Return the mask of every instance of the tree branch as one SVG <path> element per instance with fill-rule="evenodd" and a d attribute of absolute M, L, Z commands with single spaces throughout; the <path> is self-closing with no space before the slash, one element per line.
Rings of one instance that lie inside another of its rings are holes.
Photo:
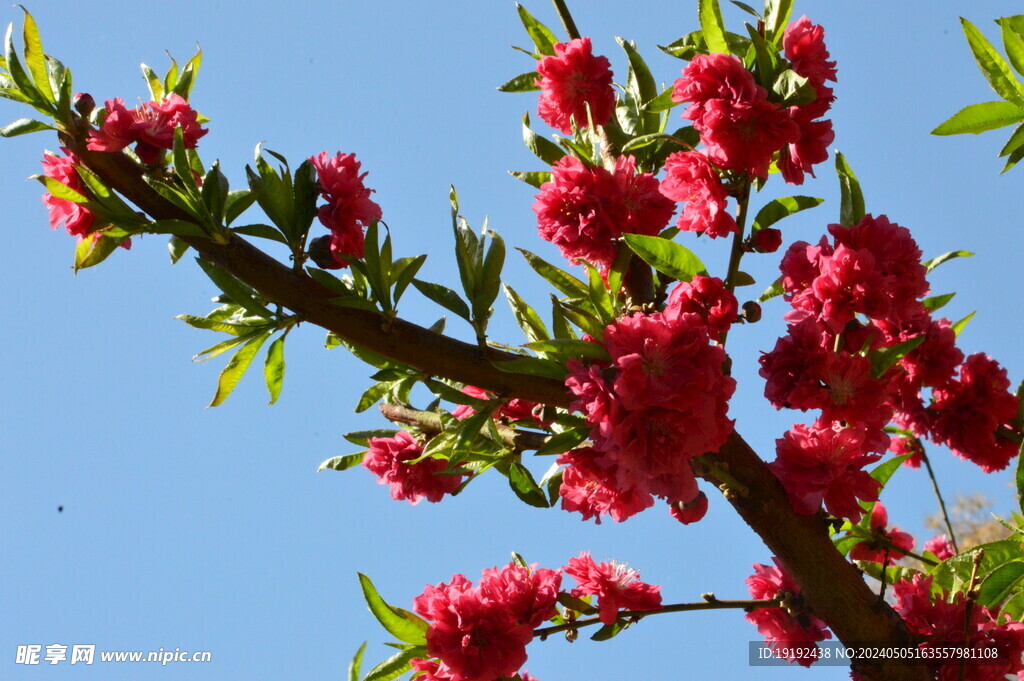
<path fill-rule="evenodd" d="M 491 362 L 514 359 L 518 356 L 461 342 L 399 319 L 387 323 L 381 314 L 331 304 L 332 293 L 301 272 L 294 271 L 235 235 L 223 246 L 202 238 L 183 239 L 201 255 L 261 293 L 271 301 L 288 308 L 304 320 L 320 326 L 353 343 L 433 375 L 444 376 L 488 390 L 502 396 L 514 396 L 554 406 L 567 407 L 571 400 L 562 382 L 545 378 L 505 373 L 495 368 Z M 897 614 L 868 588 L 859 571 L 834 548 L 823 520 L 795 514 L 783 489 L 762 461 L 738 433 L 733 433 L 721 450 L 705 457 L 749 489 L 749 495 L 726 494 L 730 502 L 799 583 L 806 602 L 843 642 L 907 643 L 911 637 Z M 192 220 L 148 186 L 142 176 L 142 169 L 124 154 L 87 151 L 82 133 L 74 136 L 62 132 L 60 140 L 108 185 L 155 219 Z M 922 681 L 929 678 L 926 667 L 920 666 L 884 667 L 886 681 Z M 712 466 L 705 478 L 728 489 L 728 480 L 715 479 Z M 879 669 L 866 668 L 862 677 L 871 680 L 871 672 Z"/>

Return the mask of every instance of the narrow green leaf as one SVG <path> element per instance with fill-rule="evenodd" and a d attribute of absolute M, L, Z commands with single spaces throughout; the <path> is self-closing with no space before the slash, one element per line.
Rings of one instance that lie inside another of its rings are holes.
<path fill-rule="evenodd" d="M 551 172 L 547 171 L 508 171 L 510 175 L 536 188 L 540 189 L 543 184 L 551 180 Z"/>
<path fill-rule="evenodd" d="M 288 243 L 287 239 L 277 228 L 270 225 L 262 224 L 251 224 L 231 228 L 235 233 L 247 236 L 251 236 L 270 240 L 287 245 Z"/>
<path fill-rule="evenodd" d="M 884 487 L 899 468 L 911 455 L 901 455 L 893 458 L 880 464 L 870 471 L 870 475 Z"/>
<path fill-rule="evenodd" d="M 163 99 L 164 91 L 163 85 L 160 79 L 152 69 L 144 63 L 140 65 L 144 78 L 147 81 L 152 101 L 160 101 Z"/>
<path fill-rule="evenodd" d="M 370 578 L 362 573 L 358 573 L 360 583 L 364 598 L 370 611 L 382 626 L 391 634 L 401 641 L 415 645 L 425 645 L 425 634 L 428 627 L 427 622 L 418 616 L 406 610 L 388 605 L 377 591 Z"/>
<path fill-rule="evenodd" d="M 365 457 L 366 451 L 353 454 L 333 457 L 322 462 L 318 468 L 317 473 L 327 469 L 342 471 L 352 468 L 361 464 Z"/>
<path fill-rule="evenodd" d="M 724 24 L 719 5 L 717 0 L 699 0 L 699 21 L 708 49 L 713 53 L 729 54 L 729 46 L 725 36 Z"/>
<path fill-rule="evenodd" d="M 555 35 L 549 28 L 539 21 L 528 11 L 521 4 L 517 3 L 516 6 L 520 19 L 529 36 L 533 42 L 539 54 L 550 56 L 555 54 L 554 49 L 554 45 L 559 42 Z"/>
<path fill-rule="evenodd" d="M 121 238 L 117 239 L 106 236 L 99 232 L 94 232 L 79 242 L 75 251 L 74 269 L 76 273 L 81 269 L 92 267 L 101 263 L 115 251 L 125 239 Z"/>
<path fill-rule="evenodd" d="M 271 344 L 266 357 L 264 370 L 265 380 L 270 398 L 269 404 L 273 405 L 279 398 L 283 384 L 286 366 L 284 355 L 284 346 L 286 336 L 282 335 Z"/>
<path fill-rule="evenodd" d="M 628 66 L 626 87 L 633 95 L 636 102 L 643 103 L 650 102 L 656 99 L 659 95 L 658 87 L 648 66 L 637 50 L 633 42 L 617 37 L 615 38 L 626 54 Z M 645 111 L 640 113 L 643 121 L 641 132 L 648 133 L 661 132 L 660 116 L 655 112 Z"/>
<path fill-rule="evenodd" d="M 55 130 L 55 128 L 42 122 L 27 118 L 22 118 L 0 129 L 0 137 L 8 138 L 45 130 Z"/>
<path fill-rule="evenodd" d="M 672 100 L 672 93 L 674 88 L 669 87 L 655 97 L 644 104 L 644 111 L 652 113 L 660 113 L 671 109 L 680 104 Z"/>
<path fill-rule="evenodd" d="M 535 453 L 537 456 L 554 455 L 565 453 L 575 448 L 587 439 L 590 433 L 590 428 L 573 428 L 551 436 L 543 444 Z"/>
<path fill-rule="evenodd" d="M 1020 451 L 1015 475 L 1015 479 L 1018 501 L 1018 506 L 1024 514 L 1024 464 L 1020 463 L 1024 460 L 1024 444 L 1023 442 Z M 1024 399 L 1019 404 L 1024 405 Z M 1024 406 L 1020 407 L 1024 410 Z"/>
<path fill-rule="evenodd" d="M 961 17 L 962 26 L 969 45 L 982 72 L 995 92 L 1006 100 L 1024 109 L 1024 86 L 1013 75 L 1007 63 L 978 29 L 969 21 Z"/>
<path fill-rule="evenodd" d="M 35 175 L 34 178 L 40 181 L 53 196 L 59 199 L 70 201 L 79 204 L 89 204 L 90 200 L 85 196 L 55 179 L 42 175 Z"/>
<path fill-rule="evenodd" d="M 197 262 L 210 279 L 235 303 L 243 307 L 251 314 L 269 319 L 273 317 L 273 313 L 255 299 L 252 289 L 221 268 L 201 258 L 196 258 Z"/>
<path fill-rule="evenodd" d="M 567 154 L 565 151 L 555 143 L 533 132 L 530 127 L 529 113 L 525 113 L 523 119 L 522 132 L 523 136 L 523 140 L 528 149 L 538 157 L 549 165 L 553 165 Z"/>
<path fill-rule="evenodd" d="M 511 462 L 508 477 L 510 486 L 519 499 L 531 506 L 549 509 L 550 505 L 547 497 L 540 488 L 528 469 L 518 462 Z"/>
<path fill-rule="evenodd" d="M 37 89 L 47 101 L 55 104 L 56 100 L 51 85 L 44 51 L 37 25 L 34 19 L 27 9 L 21 7 L 25 15 L 23 33 L 25 63 L 32 76 L 35 85 Z"/>
<path fill-rule="evenodd" d="M 932 131 L 931 134 L 941 136 L 970 133 L 976 134 L 1011 125 L 1024 119 L 1024 109 L 1011 102 L 1001 101 L 995 101 L 971 105 L 962 109 Z"/>
<path fill-rule="evenodd" d="M 694 275 L 706 272 L 706 267 L 700 259 L 688 249 L 678 243 L 658 237 L 633 234 L 625 234 L 623 237 L 627 245 L 642 259 L 660 272 L 680 281 L 690 281 Z"/>
<path fill-rule="evenodd" d="M 983 578 L 992 573 L 1002 565 L 1024 558 L 1024 552 L 1019 541 L 1012 539 L 1006 539 L 982 544 L 944 561 L 932 571 L 935 585 L 950 591 L 965 591 L 970 583 L 974 565 L 974 557 L 976 552 L 983 550 L 984 554 L 978 568 L 978 574 Z"/>
<path fill-rule="evenodd" d="M 771 84 L 770 91 L 776 95 L 774 99 L 780 106 L 784 107 L 805 105 L 814 102 L 817 96 L 815 89 L 806 77 L 802 76 L 789 69 L 779 73 Z"/>
<path fill-rule="evenodd" d="M 752 227 L 755 232 L 771 226 L 783 219 L 801 211 L 818 206 L 823 203 L 824 199 L 810 196 L 791 196 L 787 197 L 774 199 L 763 206 L 753 220 Z"/>
<path fill-rule="evenodd" d="M 1018 73 L 1024 75 L 1024 37 L 1018 32 L 1014 30 L 1012 18 L 1005 17 L 998 20 L 1001 30 L 1004 47 L 1011 64 Z"/>
<path fill-rule="evenodd" d="M 1024 152 L 1024 123 L 1020 123 L 1014 130 L 1010 137 L 999 152 L 999 157 L 1018 155 Z"/>
<path fill-rule="evenodd" d="M 255 192 L 251 190 L 237 190 L 229 192 L 225 204 L 225 224 L 229 225 L 254 203 L 257 197 Z"/>
<path fill-rule="evenodd" d="M 403 650 L 371 669 L 362 681 L 391 681 L 405 673 L 411 668 L 411 660 L 415 658 L 422 658 L 428 656 L 424 647 L 415 647 Z"/>
<path fill-rule="evenodd" d="M 933 296 L 923 299 L 922 304 L 928 311 L 933 312 L 943 307 L 955 297 L 956 293 L 951 293 Z"/>
<path fill-rule="evenodd" d="M 183 237 L 208 238 L 208 236 L 202 227 L 192 222 L 171 219 L 173 220 L 161 220 L 148 223 L 141 227 L 142 231 L 155 234 L 165 234 Z"/>
<path fill-rule="evenodd" d="M 177 237 L 172 237 L 168 242 L 168 249 L 171 262 L 172 265 L 177 263 L 189 248 L 189 245 L 181 239 Z"/>
<path fill-rule="evenodd" d="M 507 299 L 517 322 L 525 335 L 532 341 L 540 341 L 549 339 L 550 335 L 545 325 L 535 310 L 525 302 L 511 286 L 504 284 L 503 288 Z"/>
<path fill-rule="evenodd" d="M 208 407 L 216 407 L 223 403 L 233 391 L 270 334 L 261 333 L 244 344 L 232 357 L 221 373 L 218 382 L 218 386 L 214 397 Z"/>
<path fill-rule="evenodd" d="M 538 340 L 524 344 L 524 346 L 538 352 L 550 353 L 567 358 L 580 358 L 584 357 L 602 360 L 610 360 L 607 350 L 600 344 L 587 341 L 566 339 L 552 339 L 550 340 Z"/>
<path fill-rule="evenodd" d="M 182 314 L 175 317 L 190 326 L 197 329 L 210 330 L 235 336 L 241 336 L 250 334 L 255 330 L 254 325 L 248 324 L 242 324 L 227 322 L 217 319 L 211 319 L 207 317 L 200 317 L 186 314 Z"/>
<path fill-rule="evenodd" d="M 355 413 L 362 413 L 374 405 L 392 388 L 392 382 L 378 382 L 373 385 L 364 392 L 357 404 L 355 408 Z"/>
<path fill-rule="evenodd" d="M 588 293 L 587 285 L 579 279 L 542 259 L 538 256 L 524 249 L 518 248 L 531 267 L 535 271 L 562 293 L 570 297 L 586 297 Z"/>
<path fill-rule="evenodd" d="M 925 267 L 927 272 L 930 272 L 947 261 L 957 258 L 966 257 L 972 257 L 975 253 L 962 250 L 948 252 L 934 258 L 928 260 L 922 263 Z"/>
<path fill-rule="evenodd" d="M 614 303 L 603 279 L 599 271 L 588 263 L 585 264 L 588 274 L 588 297 L 594 308 L 604 322 L 609 323 L 615 318 L 615 312 Z"/>
<path fill-rule="evenodd" d="M 840 223 L 844 226 L 849 227 L 859 222 L 866 213 L 864 197 L 858 180 L 842 152 L 836 152 L 836 169 L 839 179 L 841 192 Z"/>
<path fill-rule="evenodd" d="M 508 373 L 539 376 L 563 381 L 568 372 L 565 366 L 559 363 L 533 357 L 523 357 L 513 360 L 493 362 L 494 367 L 499 370 Z"/>
<path fill-rule="evenodd" d="M 175 173 L 189 193 L 190 196 L 194 197 L 199 195 L 198 185 L 191 166 L 187 151 L 184 146 L 183 131 L 181 125 L 174 128 L 174 139 L 172 152 L 173 156 L 174 166 Z"/>
<path fill-rule="evenodd" d="M 469 308 L 465 301 L 454 290 L 439 284 L 419 280 L 414 278 L 412 284 L 421 294 L 467 321 L 471 321 L 471 316 Z"/>
<path fill-rule="evenodd" d="M 541 89 L 536 83 L 538 76 L 537 71 L 531 71 L 516 76 L 497 88 L 500 92 L 524 92 L 537 91 Z"/>
<path fill-rule="evenodd" d="M 371 438 L 385 438 L 394 437 L 398 431 L 394 429 L 370 429 L 372 430 L 357 431 L 349 432 L 342 435 L 345 439 L 355 445 L 363 447 L 369 447 Z"/>
<path fill-rule="evenodd" d="M 591 636 L 591 640 L 600 642 L 608 640 L 614 637 L 630 626 L 628 619 L 620 618 L 610 625 L 604 625 Z"/>
<path fill-rule="evenodd" d="M 774 281 L 759 297 L 758 302 L 765 302 L 771 299 L 779 296 L 784 293 L 784 289 L 782 285 L 781 279 Z"/>
<path fill-rule="evenodd" d="M 348 669 L 348 681 L 360 681 L 361 667 L 364 654 L 367 644 L 365 641 L 357 650 L 349 664 Z"/>
<path fill-rule="evenodd" d="M 918 347 L 926 338 L 926 334 L 921 334 L 906 341 L 876 350 L 869 355 L 872 374 L 875 378 L 879 378 L 901 359 Z"/>
<path fill-rule="evenodd" d="M 972 311 L 972 312 L 952 325 L 952 329 L 957 337 L 959 336 L 967 325 L 975 315 L 977 311 Z"/>
<path fill-rule="evenodd" d="M 764 13 L 766 29 L 766 35 L 777 44 L 781 43 L 782 36 L 791 16 L 794 0 L 766 0 Z"/>

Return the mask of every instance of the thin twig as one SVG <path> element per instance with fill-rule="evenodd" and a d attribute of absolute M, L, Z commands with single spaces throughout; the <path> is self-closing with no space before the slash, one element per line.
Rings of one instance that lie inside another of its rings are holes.
<path fill-rule="evenodd" d="M 955 553 L 959 554 L 959 549 L 951 521 L 935 475 L 928 456 L 924 451 L 922 446 L 922 459 L 925 465 L 933 487 L 934 492 L 937 498 L 947 531 L 951 542 L 954 548 Z"/>
<path fill-rule="evenodd" d="M 580 39 L 581 35 L 566 4 L 564 0 L 552 0 L 561 21 L 570 39 Z"/>

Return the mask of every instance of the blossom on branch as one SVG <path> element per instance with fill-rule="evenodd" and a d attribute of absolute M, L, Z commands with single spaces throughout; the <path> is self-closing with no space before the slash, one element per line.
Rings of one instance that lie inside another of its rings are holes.
<path fill-rule="evenodd" d="M 577 597 L 596 596 L 598 601 L 599 620 L 606 625 L 612 625 L 616 620 L 620 610 L 643 611 L 653 611 L 661 608 L 660 586 L 648 584 L 639 579 L 639 573 L 625 564 L 614 561 L 598 563 L 594 561 L 589 552 L 585 551 L 575 558 L 571 558 L 565 568 L 565 572 L 573 577 L 579 585 L 570 594 Z"/>
<path fill-rule="evenodd" d="M 378 476 L 378 483 L 390 485 L 391 497 L 396 500 L 407 500 L 413 505 L 425 498 L 431 502 L 438 502 L 447 494 L 453 493 L 462 482 L 463 476 L 448 470 L 449 466 L 447 461 L 431 458 L 415 463 L 408 463 L 422 456 L 423 448 L 407 431 L 399 431 L 394 437 L 372 437 L 361 465 Z"/>
<path fill-rule="evenodd" d="M 723 237 L 738 231 L 737 224 L 727 208 L 727 194 L 719 176 L 704 154 L 697 152 L 676 152 L 669 156 L 664 165 L 666 175 L 660 185 L 661 193 L 676 202 L 686 202 L 676 226 L 682 231 L 689 231 L 705 234 L 712 238 Z"/>
<path fill-rule="evenodd" d="M 890 564 L 905 557 L 904 551 L 911 551 L 914 546 L 914 540 L 912 536 L 896 527 L 888 529 L 888 517 L 886 509 L 881 502 L 876 502 L 872 510 L 870 520 L 870 528 L 876 539 L 865 541 L 855 545 L 850 552 L 850 559 Z"/>
<path fill-rule="evenodd" d="M 348 267 L 343 256 L 362 258 L 364 254 L 364 229 L 382 218 L 382 209 L 369 197 L 375 190 L 367 188 L 363 182 L 368 172 L 360 172 L 361 164 L 353 154 L 338 153 L 330 158 L 325 150 L 309 159 L 317 173 L 320 195 L 328 202 L 318 209 L 317 216 L 320 222 L 330 230 L 330 249 L 336 268 Z"/>
<path fill-rule="evenodd" d="M 95 216 L 85 206 L 66 199 L 62 199 L 46 191 L 41 198 L 49 213 L 49 221 L 52 228 L 57 230 L 62 224 L 70 235 L 82 238 L 90 234 L 94 229 Z M 44 174 L 82 195 L 87 191 L 75 168 L 79 160 L 67 149 L 62 149 L 67 156 L 58 156 L 47 153 L 42 160 Z"/>
<path fill-rule="evenodd" d="M 785 654 L 784 659 L 809 667 L 814 660 L 818 642 L 833 637 L 824 622 L 796 605 L 801 604 L 799 600 L 800 588 L 777 558 L 773 558 L 775 567 L 754 563 L 754 574 L 745 580 L 752 598 L 762 600 L 781 599 L 786 607 L 758 608 L 746 614 L 744 618 L 756 626 L 770 648 Z"/>
<path fill-rule="evenodd" d="M 603 126 L 608 122 L 615 110 L 615 95 L 612 85 L 613 75 L 607 57 L 593 55 L 590 37 L 584 37 L 554 45 L 554 56 L 545 56 L 538 61 L 536 69 L 539 76 L 535 84 L 541 88 L 538 109 L 539 116 L 551 126 L 567 135 L 573 134 L 573 123 L 579 128 L 588 128 L 588 110 L 595 126 Z"/>
<path fill-rule="evenodd" d="M 199 124 L 197 112 L 193 110 L 186 100 L 177 94 L 171 94 L 162 100 L 147 102 L 132 110 L 127 109 L 121 97 L 106 101 L 106 117 L 100 130 L 90 132 L 88 148 L 95 151 L 117 152 L 132 144 L 136 144 L 135 151 L 141 161 L 149 166 L 162 160 L 162 151 L 173 149 L 175 129 L 181 127 L 184 148 L 195 149 L 199 141 L 208 131 Z"/>

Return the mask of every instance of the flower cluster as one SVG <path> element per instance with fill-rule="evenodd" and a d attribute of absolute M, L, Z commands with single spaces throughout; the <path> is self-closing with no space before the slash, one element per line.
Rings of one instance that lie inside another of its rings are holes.
<path fill-rule="evenodd" d="M 536 71 L 539 75 L 535 84 L 541 88 L 538 111 L 542 119 L 551 126 L 568 135 L 573 133 L 573 123 L 578 128 L 586 128 L 590 119 L 596 127 L 605 125 L 614 113 L 616 101 L 612 83 L 613 75 L 607 57 L 593 55 L 590 37 L 585 37 L 554 45 L 554 55 L 541 58 L 537 63 Z"/>
<path fill-rule="evenodd" d="M 626 233 L 656 235 L 667 225 L 675 209 L 674 203 L 660 193 L 658 181 L 650 173 L 636 173 L 634 157 L 622 156 L 617 159 L 613 170 L 587 165 L 575 157 L 565 156 L 553 165 L 551 180 L 542 185 L 533 207 L 538 219 L 538 229 L 541 237 L 559 247 L 564 257 L 571 260 L 584 260 L 605 269 L 610 267 L 616 256 L 618 248 L 617 239 Z"/>
<path fill-rule="evenodd" d="M 603 344 L 611 358 L 610 364 L 570 362 L 566 385 L 576 398 L 570 408 L 583 412 L 591 430 L 592 447 L 577 449 L 559 459 L 567 466 L 560 491 L 563 509 L 582 512 L 584 519 L 608 514 L 618 522 L 653 504 L 651 495 L 664 498 L 681 513 L 684 507 L 692 512 L 679 520 L 695 521 L 692 511 L 699 496 L 690 462 L 693 458 L 719 449 L 733 430 L 733 422 L 727 418 L 728 402 L 735 389 L 735 380 L 724 374 L 725 351 L 710 342 L 735 319 L 736 301 L 717 279 L 699 278 L 678 285 L 672 292 L 665 312 L 624 316 L 604 328 Z"/>
<path fill-rule="evenodd" d="M 934 587 L 932 576 L 916 575 L 912 578 L 899 581 L 893 585 L 895 607 L 912 634 L 926 639 L 917 645 L 921 650 L 936 649 L 950 646 L 976 648 L 996 648 L 999 654 L 995 658 L 988 656 L 967 657 L 962 661 L 958 658 L 943 663 L 939 655 L 925 657 L 934 660 L 933 668 L 939 680 L 948 681 L 964 678 L 981 681 L 995 681 L 1024 672 L 1022 657 L 1024 653 L 1024 623 L 1013 621 L 1003 621 L 998 611 L 969 602 L 965 592 L 951 593 Z M 962 665 L 966 667 L 966 673 L 962 673 Z"/>
<path fill-rule="evenodd" d="M 360 173 L 361 164 L 353 154 L 338 153 L 331 157 L 324 151 L 309 159 L 317 172 L 320 194 L 328 202 L 318 209 L 317 216 L 320 222 L 330 230 L 329 246 L 332 262 L 326 263 L 334 268 L 348 267 L 344 256 L 362 258 L 364 254 L 364 229 L 382 218 L 382 209 L 370 197 L 374 190 L 367 188 L 364 183 L 367 172 Z"/>
<path fill-rule="evenodd" d="M 493 419 L 501 419 L 512 422 L 528 421 L 543 427 L 551 424 L 541 416 L 542 405 L 519 398 L 511 398 L 501 403 L 493 412 Z M 463 388 L 462 392 L 471 397 L 485 401 L 495 400 L 495 395 L 478 387 L 468 385 Z M 468 418 L 476 413 L 476 409 L 469 405 L 460 405 L 452 411 L 452 416 L 458 419 Z"/>
<path fill-rule="evenodd" d="M 890 564 L 905 557 L 904 551 L 912 550 L 915 542 L 912 536 L 896 527 L 888 528 L 888 513 L 881 502 L 876 502 L 873 507 L 870 518 L 870 529 L 874 538 L 857 544 L 850 550 L 850 559 L 886 564 Z"/>
<path fill-rule="evenodd" d="M 525 681 L 529 677 L 519 671 L 527 659 L 526 648 L 537 628 L 557 614 L 556 603 L 560 594 L 563 571 L 573 577 L 579 585 L 569 593 L 578 600 L 596 596 L 600 621 L 606 624 L 614 623 L 622 610 L 647 612 L 661 609 L 660 587 L 641 582 L 636 571 L 616 562 L 597 563 L 585 552 L 570 560 L 564 568 L 553 570 L 513 563 L 484 571 L 476 587 L 462 575 L 454 575 L 450 582 L 429 586 L 414 601 L 414 610 L 427 620 L 426 647 L 430 658 L 412 660 L 415 681 L 484 681 L 519 676 Z"/>
<path fill-rule="evenodd" d="M 392 437 L 377 437 L 369 439 L 369 447 L 363 458 L 362 465 L 377 476 L 379 484 L 389 484 L 392 498 L 396 500 L 407 500 L 414 505 L 424 498 L 431 502 L 438 502 L 447 494 L 453 493 L 462 482 L 463 476 L 449 470 L 449 463 L 440 459 L 429 458 L 411 464 L 423 454 L 423 447 L 406 431 L 400 431 Z"/>
<path fill-rule="evenodd" d="M 118 152 L 135 143 L 135 153 L 144 164 L 154 165 L 163 159 L 163 150 L 173 149 L 175 130 L 180 127 L 185 149 L 195 149 L 199 139 L 209 131 L 199 125 L 197 112 L 193 110 L 185 99 L 176 94 L 172 94 L 159 101 L 152 101 L 144 103 L 134 109 L 127 109 L 121 97 L 105 101 L 105 116 L 101 129 L 89 132 L 88 149 L 105 152 Z"/>
<path fill-rule="evenodd" d="M 852 227 L 828 226 L 832 239 L 823 238 L 816 246 L 803 241 L 793 244 L 782 258 L 780 283 L 792 308 L 786 316 L 789 332 L 760 360 L 766 398 L 777 408 L 821 411 L 812 426 L 798 425 L 777 442 L 777 459 L 771 466 L 799 513 L 814 514 L 822 501 L 831 514 L 856 521 L 862 515 L 857 501 L 876 501 L 879 486 L 863 468 L 879 459 L 891 442 L 883 429 L 893 420 L 913 436 L 927 435 L 989 471 L 1006 467 L 1017 446 L 997 433 L 1015 423 L 1018 399 L 1010 393 L 1005 370 L 988 357 L 975 355 L 965 361 L 955 342 L 955 334 L 948 319 L 934 319 L 921 300 L 930 291 L 920 250 L 908 230 L 883 217 L 866 216 Z M 879 351 L 909 342 L 902 357 L 887 369 L 872 365 Z M 920 442 L 902 437 L 892 446 L 921 460 Z M 931 389 L 932 404 L 924 404 L 923 389 Z"/>
<path fill-rule="evenodd" d="M 771 649 L 780 651 L 788 661 L 810 666 L 814 659 L 818 641 L 830 639 L 831 635 L 824 622 L 806 611 L 799 597 L 800 588 L 777 558 L 773 558 L 775 566 L 754 564 L 755 573 L 746 580 L 751 596 L 756 599 L 780 600 L 782 607 L 756 609 L 746 614 L 745 618 L 757 627 Z"/>
<path fill-rule="evenodd" d="M 48 192 L 43 195 L 42 199 L 49 212 L 49 221 L 52 228 L 57 229 L 63 224 L 69 234 L 81 238 L 85 237 L 94 231 L 95 216 L 84 206 L 69 200 L 60 198 Z M 69 149 L 62 149 L 66 156 L 46 154 L 42 160 L 44 174 L 79 193 L 85 193 L 85 186 L 75 167 L 79 160 Z"/>

